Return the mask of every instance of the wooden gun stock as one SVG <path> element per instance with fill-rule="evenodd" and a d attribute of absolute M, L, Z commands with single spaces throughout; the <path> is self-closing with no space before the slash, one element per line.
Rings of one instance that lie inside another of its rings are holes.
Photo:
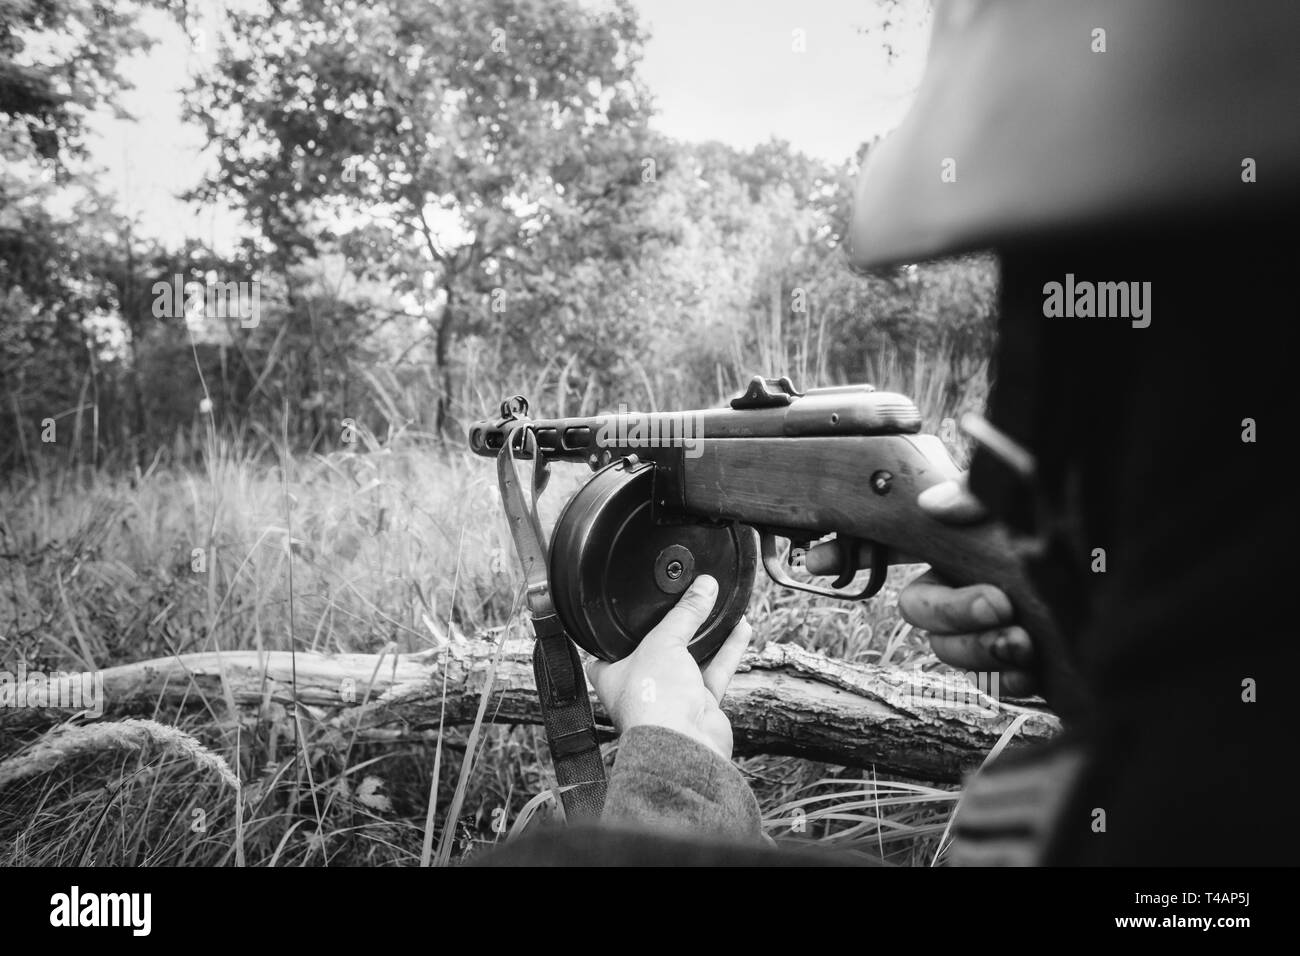
<path fill-rule="evenodd" d="M 938 438 L 930 435 L 901 435 L 789 438 L 769 440 L 719 439 L 708 442 L 700 456 L 683 462 L 683 508 L 689 514 L 726 518 L 758 527 L 803 532 L 814 538 L 831 532 L 880 544 L 892 553 L 927 563 L 954 585 L 985 583 L 997 586 L 1010 596 L 1018 622 L 1034 639 L 1044 696 L 1064 719 L 1077 718 L 1087 709 L 1083 682 L 1072 665 L 1072 656 L 1052 615 L 1027 578 L 1013 542 L 1002 524 L 991 520 L 964 526 L 946 524 L 923 512 L 916 501 L 920 491 L 961 475 Z"/>

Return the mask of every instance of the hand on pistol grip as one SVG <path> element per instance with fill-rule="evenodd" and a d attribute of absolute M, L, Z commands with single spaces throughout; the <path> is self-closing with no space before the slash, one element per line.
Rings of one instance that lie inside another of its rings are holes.
<path fill-rule="evenodd" d="M 953 588 L 931 569 L 911 581 L 899 595 L 899 608 L 905 620 L 928 633 L 935 655 L 949 665 L 967 671 L 1000 672 L 1000 691 L 1009 696 L 1025 696 L 1039 692 L 1031 672 L 1034 665 L 1034 646 L 1030 635 L 1023 628 L 1013 624 L 1012 602 L 1002 590 L 988 583 Z M 918 496 L 918 505 L 929 515 L 950 525 L 972 524 L 987 517 L 983 507 L 967 488 L 964 475 L 961 480 L 945 482 L 928 488 Z"/>

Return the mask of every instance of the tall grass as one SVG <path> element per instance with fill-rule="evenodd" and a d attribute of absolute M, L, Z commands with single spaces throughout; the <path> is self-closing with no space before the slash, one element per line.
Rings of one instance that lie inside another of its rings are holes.
<path fill-rule="evenodd" d="M 207 418 L 144 468 L 115 472 L 37 463 L 9 477 L 0 516 L 3 666 L 79 670 L 190 652 L 239 649 L 403 653 L 442 647 L 464 636 L 498 633 L 516 618 L 520 584 L 489 463 L 433 439 L 416 418 L 419 395 L 378 373 L 370 375 L 375 401 L 387 409 L 388 427 L 379 436 L 359 425 L 353 443 L 327 453 L 295 457 L 273 430 L 223 430 Z M 88 746 L 0 788 L 0 863 L 51 864 L 304 865 L 449 863 L 463 859 L 519 830 L 524 817 L 544 822 L 552 807 L 536 796 L 554 784 L 538 728 L 440 728 L 434 739 L 390 745 L 341 739 L 300 707 L 294 714 L 272 701 L 252 712 L 216 698 L 196 708 L 152 714 L 234 768 L 241 785 L 236 791 L 175 748 Z M 740 760 L 765 809 L 765 827 L 782 841 L 817 840 L 910 863 L 933 857 L 954 792 L 786 758 Z M 864 606 L 819 601 L 760 582 L 749 609 L 760 642 L 786 639 L 847 659 L 931 668 L 936 662 L 896 612 L 896 594 L 907 574 L 896 571 L 878 601 Z M 875 384 L 917 396 L 930 428 L 961 409 L 944 407 L 954 390 L 923 361 L 909 367 L 884 359 Z M 547 521 L 586 475 L 577 467 L 558 470 L 544 501 Z M 51 741 L 25 730 L 0 737 L 0 758 L 25 759 Z M 564 396 L 562 369 L 550 369 L 528 383 L 534 394 Z M 458 401 L 489 411 L 500 397 L 466 393 Z M 734 368 L 717 379 L 737 386 L 746 373 Z"/>

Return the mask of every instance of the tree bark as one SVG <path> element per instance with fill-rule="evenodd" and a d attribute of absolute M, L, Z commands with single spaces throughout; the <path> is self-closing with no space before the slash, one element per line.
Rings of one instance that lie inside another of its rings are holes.
<path fill-rule="evenodd" d="M 441 438 L 446 438 L 445 431 L 449 420 L 452 383 L 448 356 L 454 321 L 454 284 L 455 274 L 451 273 L 446 278 L 444 285 L 446 300 L 436 328 L 435 349 L 435 361 L 439 378 L 440 392 L 437 405 L 436 426 L 436 434 Z"/>
<path fill-rule="evenodd" d="M 770 644 L 760 653 L 748 653 L 723 702 L 735 733 L 736 755 L 784 754 L 929 781 L 956 782 L 977 766 L 1016 718 L 1025 715 L 1011 746 L 1045 740 L 1059 731 L 1059 720 L 1047 710 L 989 698 L 959 676 L 944 676 L 893 667 L 840 661 L 788 644 Z M 474 722 L 482 692 L 491 688 L 486 720 L 501 724 L 539 724 L 542 719 L 531 668 L 531 640 L 511 639 L 502 644 L 478 639 L 419 654 L 335 655 L 300 653 L 296 656 L 296 701 L 323 723 L 364 739 L 406 739 L 437 735 L 440 717 L 450 726 Z M 106 714 L 152 713 L 160 705 L 198 704 L 220 710 L 227 692 L 238 706 L 255 707 L 269 701 L 292 704 L 294 663 L 289 652 L 240 651 L 183 655 L 119 666 L 103 671 Z M 34 712 L 2 708 L 0 726 L 10 730 Z M 597 703 L 597 721 L 605 738 L 614 737 L 608 718 Z"/>

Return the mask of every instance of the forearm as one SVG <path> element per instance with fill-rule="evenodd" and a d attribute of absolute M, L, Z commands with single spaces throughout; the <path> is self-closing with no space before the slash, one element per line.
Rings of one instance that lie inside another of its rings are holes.
<path fill-rule="evenodd" d="M 643 725 L 633 727 L 623 734 L 609 783 L 602 820 L 615 825 L 691 832 L 743 842 L 761 841 L 761 818 L 757 800 L 739 770 L 719 753 L 684 735 L 663 727 Z"/>

